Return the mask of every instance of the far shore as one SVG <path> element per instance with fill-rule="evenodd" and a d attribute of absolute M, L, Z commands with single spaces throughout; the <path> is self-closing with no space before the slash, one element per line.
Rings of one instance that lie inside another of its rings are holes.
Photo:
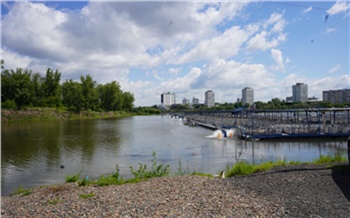
<path fill-rule="evenodd" d="M 108 112 L 100 111 L 84 111 L 77 113 L 71 112 L 63 108 L 49 108 L 46 107 L 42 108 L 27 108 L 19 110 L 11 109 L 1 109 L 1 123 L 15 123 L 39 121 L 58 120 L 66 120 L 89 119 L 98 119 L 115 118 L 119 118 L 132 116 L 139 115 L 144 115 L 142 114 L 138 114 L 130 112 L 120 111 L 112 111 Z"/>

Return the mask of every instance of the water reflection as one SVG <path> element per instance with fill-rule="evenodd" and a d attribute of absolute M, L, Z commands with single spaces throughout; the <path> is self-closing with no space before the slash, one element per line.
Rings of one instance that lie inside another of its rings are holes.
<path fill-rule="evenodd" d="M 64 183 L 65 176 L 82 172 L 82 177 L 88 174 L 90 178 L 96 178 L 103 174 L 114 173 L 117 163 L 124 179 L 131 177 L 130 166 L 138 169 L 138 163 L 146 164 L 151 168 L 152 153 L 156 151 L 157 163 L 170 164 L 171 173 L 175 173 L 178 169 L 180 159 L 183 168 L 189 172 L 198 171 L 214 174 L 225 168 L 227 164 L 233 164 L 240 160 L 256 163 L 284 158 L 290 161 L 310 161 L 322 155 L 326 155 L 339 150 L 345 150 L 346 140 L 299 140 L 279 141 L 275 140 L 254 142 L 231 139 L 227 140 L 209 139 L 204 137 L 213 133 L 209 129 L 185 127 L 179 120 L 164 116 L 152 116 L 150 117 L 134 117 L 122 119 L 90 120 L 40 122 L 21 124 L 2 124 L 2 151 L 1 155 L 2 171 L 2 195 L 6 195 L 12 192 L 21 185 L 28 187 L 56 183 Z"/>

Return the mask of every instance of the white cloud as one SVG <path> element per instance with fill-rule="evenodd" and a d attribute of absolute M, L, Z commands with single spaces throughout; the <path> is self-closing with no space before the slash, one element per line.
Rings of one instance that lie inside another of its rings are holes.
<path fill-rule="evenodd" d="M 306 14 L 307 13 L 313 10 L 312 6 L 309 7 L 302 11 L 302 13 Z"/>
<path fill-rule="evenodd" d="M 240 89 L 240 90 L 246 86 L 249 86 L 257 88 L 260 87 L 265 87 L 271 85 L 273 75 L 267 71 L 263 65 L 259 64 L 249 64 L 237 62 L 232 60 L 228 61 L 221 59 L 212 60 L 208 65 L 204 67 L 201 74 L 192 82 L 191 87 L 195 89 L 199 89 L 204 88 L 216 90 L 225 90 Z M 254 80 L 250 79 L 254 77 Z"/>
<path fill-rule="evenodd" d="M 164 79 L 159 76 L 156 70 L 155 72 L 154 70 L 153 75 L 156 79 L 160 81 L 164 81 Z"/>
<path fill-rule="evenodd" d="M 272 67 L 272 69 L 277 70 L 285 70 L 285 64 L 290 63 L 291 61 L 289 57 L 284 58 L 282 53 L 283 52 L 278 49 L 271 49 L 270 51 L 272 59 L 275 61 L 276 65 Z"/>
<path fill-rule="evenodd" d="M 179 64 L 191 62 L 199 60 L 219 58 L 223 58 L 225 59 L 236 55 L 241 47 L 248 38 L 250 34 L 248 30 L 243 30 L 236 26 L 234 26 L 227 30 L 222 34 L 209 39 L 205 39 L 201 41 L 192 49 L 186 53 L 181 55 L 175 63 Z"/>
<path fill-rule="evenodd" d="M 284 65 L 283 56 L 281 51 L 277 49 L 271 49 L 271 55 L 277 66 L 276 65 L 276 70 L 282 70 L 284 69 Z"/>
<path fill-rule="evenodd" d="M 67 21 L 67 16 L 63 13 L 47 7 L 43 4 L 39 3 L 34 4 L 27 2 L 16 3 L 9 14 L 5 16 L 2 22 L 3 26 L 2 39 L 7 48 L 17 52 L 25 56 L 30 56 L 33 58 L 48 59 L 65 60 L 65 56 L 73 52 L 69 47 L 64 46 L 64 38 L 60 29 L 63 23 Z"/>
<path fill-rule="evenodd" d="M 332 15 L 334 15 L 342 12 L 346 12 L 348 11 L 350 7 L 350 3 L 347 1 L 337 1 L 331 8 L 327 10 L 327 14 Z"/>
<path fill-rule="evenodd" d="M 338 64 L 339 65 L 334 66 L 331 68 L 330 68 L 328 72 L 332 74 L 338 72 L 341 68 L 342 67 Z"/>
<path fill-rule="evenodd" d="M 336 31 L 336 29 L 334 28 L 327 28 L 325 34 L 328 34 Z"/>
<path fill-rule="evenodd" d="M 1 49 L 1 53 L 2 55 L 1 60 L 2 58 L 5 62 L 4 65 L 6 69 L 27 68 L 28 68 L 29 65 L 31 61 L 30 57 L 21 56 L 16 53 L 14 53 L 5 49 Z"/>
<path fill-rule="evenodd" d="M 282 14 L 277 13 L 273 13 L 270 17 L 270 18 L 264 21 L 261 25 L 263 29 L 263 30 L 259 32 L 254 36 L 247 42 L 247 46 L 248 50 L 258 50 L 265 51 L 274 48 L 286 40 L 286 35 L 283 31 L 286 24 L 286 22 L 282 15 Z"/>
<path fill-rule="evenodd" d="M 176 75 L 182 70 L 181 66 L 180 68 L 171 68 L 167 71 L 170 73 Z"/>
<path fill-rule="evenodd" d="M 195 67 L 191 69 L 189 73 L 182 77 L 178 77 L 175 79 L 170 79 L 161 83 L 159 87 L 162 90 L 170 90 L 173 92 L 181 93 L 182 92 L 189 92 L 191 88 L 191 83 L 197 79 L 201 74 L 201 69 Z"/>

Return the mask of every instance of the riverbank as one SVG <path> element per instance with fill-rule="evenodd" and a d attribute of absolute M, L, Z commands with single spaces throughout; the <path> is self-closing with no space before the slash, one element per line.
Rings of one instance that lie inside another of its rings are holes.
<path fill-rule="evenodd" d="M 91 119 L 112 118 L 117 118 L 131 116 L 136 115 L 129 112 L 119 111 L 107 112 L 85 111 L 78 113 L 71 112 L 64 109 L 48 108 L 30 108 L 26 109 L 17 110 L 9 109 L 1 109 L 1 123 L 24 122 L 42 121 L 53 120 L 64 120 L 87 119 Z"/>
<path fill-rule="evenodd" d="M 329 168 L 325 165 L 302 164 L 276 167 L 266 172 L 224 179 L 195 176 L 176 176 L 155 178 L 133 184 L 115 185 L 101 187 L 91 186 L 80 187 L 75 183 L 34 188 L 29 195 L 23 196 L 18 195 L 2 197 L 2 207 L 1 211 L 2 217 L 54 217 L 58 216 L 63 217 L 91 216 L 106 217 L 180 217 L 250 217 L 254 216 L 271 217 L 347 217 L 350 213 L 350 169 L 343 163 L 337 163 L 338 166 Z"/>

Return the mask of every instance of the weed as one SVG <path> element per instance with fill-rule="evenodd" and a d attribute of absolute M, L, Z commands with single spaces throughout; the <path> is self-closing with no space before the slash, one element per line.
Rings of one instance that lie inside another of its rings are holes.
<path fill-rule="evenodd" d="M 195 175 L 199 176 L 210 177 L 210 178 L 214 176 L 211 174 L 206 174 L 201 172 L 197 172 L 195 171 L 190 175 Z"/>
<path fill-rule="evenodd" d="M 86 199 L 91 198 L 95 196 L 95 194 L 91 192 L 92 193 L 82 194 L 78 195 L 82 198 Z"/>
<path fill-rule="evenodd" d="M 147 171 L 147 165 L 142 165 L 144 164 L 139 163 L 139 167 L 137 171 L 134 171 L 132 166 L 130 166 L 131 172 L 137 180 L 138 179 L 144 179 L 149 178 L 166 176 L 169 174 L 170 170 L 169 171 L 170 166 L 168 165 L 165 166 L 162 164 L 157 165 L 156 158 L 156 152 L 153 152 L 152 156 L 153 156 L 152 162 L 152 166 L 150 171 Z"/>
<path fill-rule="evenodd" d="M 66 178 L 66 183 L 75 182 L 77 182 L 79 180 L 79 176 L 81 175 L 77 174 L 79 175 L 67 175 Z"/>
<path fill-rule="evenodd" d="M 66 183 L 75 182 L 77 182 L 78 181 L 83 169 L 81 169 L 81 170 L 78 174 L 72 175 L 67 175 L 66 178 Z"/>
<path fill-rule="evenodd" d="M 234 165 L 230 168 L 228 165 L 226 170 L 227 172 L 227 177 L 230 177 L 236 175 L 246 175 L 252 173 L 253 169 L 253 165 L 252 165 L 249 163 L 241 161 L 239 161 Z"/>
<path fill-rule="evenodd" d="M 240 161 L 235 164 L 231 167 L 226 165 L 227 177 L 230 177 L 238 175 L 246 175 L 254 173 L 263 172 L 267 171 L 272 168 L 277 166 L 281 166 L 294 165 L 303 164 L 303 162 L 295 161 L 286 162 L 286 158 L 279 160 L 275 162 L 266 162 L 256 165 L 251 164 L 246 162 Z M 337 154 L 324 156 L 322 155 L 317 159 L 316 159 L 310 163 L 312 164 L 321 164 L 339 162 L 346 162 L 347 158 L 342 154 L 336 153 Z"/>
<path fill-rule="evenodd" d="M 11 196 L 16 195 L 26 196 L 32 193 L 31 189 L 26 189 L 22 186 L 19 186 L 17 190 L 13 193 L 12 192 Z"/>
<path fill-rule="evenodd" d="M 178 161 L 179 165 L 177 171 L 175 174 L 175 175 L 179 175 L 180 176 L 185 175 L 185 173 L 182 167 L 182 162 L 180 157 L 179 163 Z"/>
<path fill-rule="evenodd" d="M 126 183 L 126 180 L 123 179 L 120 174 L 120 170 L 117 164 L 116 167 L 116 171 L 111 175 L 107 175 L 106 177 L 103 175 L 101 175 L 99 179 L 98 179 L 94 182 L 89 182 L 89 184 L 91 183 L 96 184 L 100 186 L 105 186 L 115 184 L 122 184 Z"/>
<path fill-rule="evenodd" d="M 58 198 L 56 198 L 54 199 L 46 201 L 50 204 L 55 205 L 59 203 L 60 199 Z"/>
<path fill-rule="evenodd" d="M 78 185 L 81 186 L 85 186 L 89 184 L 91 182 L 86 178 L 83 179 L 79 181 L 78 180 Z"/>
<path fill-rule="evenodd" d="M 317 164 L 331 163 L 338 162 L 346 162 L 347 160 L 347 159 L 343 154 L 339 153 L 336 153 L 333 155 L 330 154 L 326 156 L 321 154 L 319 158 L 314 160 L 312 163 Z"/>
<path fill-rule="evenodd" d="M 69 189 L 68 188 L 62 185 L 56 186 L 57 185 L 49 187 L 49 190 L 54 193 L 62 191 Z"/>

